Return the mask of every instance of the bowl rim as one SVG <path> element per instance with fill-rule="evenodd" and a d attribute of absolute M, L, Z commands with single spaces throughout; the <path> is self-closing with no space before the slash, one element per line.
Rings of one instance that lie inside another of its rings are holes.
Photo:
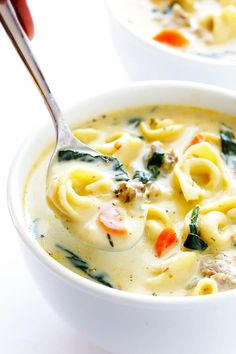
<path fill-rule="evenodd" d="M 118 16 L 111 5 L 112 1 L 118 1 L 116 0 L 104 0 L 107 10 L 111 18 L 115 20 L 123 29 L 128 32 L 137 40 L 146 47 L 151 48 L 157 51 L 158 50 L 164 53 L 169 55 L 178 57 L 179 59 L 197 63 L 204 64 L 213 65 L 223 67 L 236 67 L 236 62 L 230 61 L 223 61 L 212 58 L 202 56 L 181 51 L 164 44 L 155 41 L 151 39 L 146 39 L 140 35 L 124 21 Z"/>
<path fill-rule="evenodd" d="M 97 297 L 104 298 L 108 301 L 118 303 L 122 303 L 131 306 L 149 307 L 153 308 L 164 305 L 172 306 L 181 305 L 204 304 L 214 301 L 227 299 L 233 295 L 236 296 L 236 289 L 229 290 L 215 294 L 204 296 L 151 296 L 146 294 L 127 292 L 105 286 L 83 277 L 75 273 L 62 265 L 49 255 L 32 236 L 24 218 L 19 215 L 14 203 L 17 182 L 18 169 L 21 159 L 33 144 L 36 138 L 38 139 L 40 133 L 50 125 L 48 124 L 35 129 L 34 133 L 26 139 L 17 151 L 10 168 L 8 176 L 7 187 L 7 199 L 9 211 L 14 225 L 22 241 L 35 257 L 55 275 L 71 285 L 78 287 L 83 291 L 93 295 Z M 211 85 L 193 82 L 177 81 L 169 81 L 147 81 L 131 83 L 125 85 L 93 96 L 83 100 L 68 111 L 74 112 L 79 110 L 79 105 L 91 104 L 91 102 L 100 100 L 100 99 L 119 94 L 121 95 L 127 92 L 131 92 L 137 88 L 145 91 L 148 87 L 149 91 L 153 88 L 170 87 L 189 89 L 190 88 L 201 91 L 218 94 L 230 98 L 236 102 L 236 93 L 231 90 Z"/>

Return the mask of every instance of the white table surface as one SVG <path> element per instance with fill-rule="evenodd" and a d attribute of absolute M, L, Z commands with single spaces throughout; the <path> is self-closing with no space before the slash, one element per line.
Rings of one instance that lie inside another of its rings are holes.
<path fill-rule="evenodd" d="M 19 145 L 31 131 L 50 119 L 48 114 L 34 85 L 2 29 L 0 28 L 0 154 L 1 161 L 0 174 L 1 241 L 0 264 L 0 354 L 105 354 L 105 352 L 95 347 L 81 338 L 80 334 L 68 327 L 49 307 L 42 297 L 28 273 L 19 249 L 17 235 L 11 222 L 8 212 L 6 198 L 6 184 L 9 167 Z M 44 72 L 61 107 L 65 109 L 80 99 L 115 86 L 121 86 L 127 79 L 114 51 L 109 34 L 105 8 L 102 0 L 28 0 L 35 20 L 35 38 L 32 45 Z"/>

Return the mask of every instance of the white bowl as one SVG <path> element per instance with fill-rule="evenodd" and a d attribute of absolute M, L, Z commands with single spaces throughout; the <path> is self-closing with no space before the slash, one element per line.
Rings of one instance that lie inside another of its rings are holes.
<path fill-rule="evenodd" d="M 160 43 L 156 42 L 151 39 L 146 39 L 141 36 L 123 20 L 118 16 L 115 4 L 118 0 L 104 0 L 108 11 L 111 35 L 118 54 L 129 77 L 134 80 L 186 80 L 213 84 L 232 89 L 236 89 L 236 63 L 224 61 L 220 59 L 213 59 L 189 54 Z"/>
<path fill-rule="evenodd" d="M 22 248 L 28 267 L 40 289 L 48 301 L 58 314 L 91 341 L 113 353 L 126 354 L 211 354 L 235 354 L 236 290 L 200 297 L 155 297 L 139 294 L 128 293 L 106 287 L 81 277 L 61 265 L 47 254 L 32 236 L 24 218 L 22 199 L 26 179 L 31 168 L 41 151 L 53 138 L 53 127 L 49 125 L 42 130 L 37 130 L 23 145 L 18 151 L 9 175 L 8 192 L 9 207 L 12 218 L 21 240 Z M 79 104 L 70 114 L 70 124 L 101 114 L 125 108 L 153 104 L 172 104 L 187 105 L 211 109 L 231 114 L 236 114 L 236 95 L 229 91 L 199 84 L 175 82 L 147 82 L 133 85 L 97 96 Z"/>

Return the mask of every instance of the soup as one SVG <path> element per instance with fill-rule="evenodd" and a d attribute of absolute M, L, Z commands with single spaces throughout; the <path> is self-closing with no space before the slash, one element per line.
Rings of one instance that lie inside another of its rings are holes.
<path fill-rule="evenodd" d="M 104 115 L 79 124 L 73 130 L 76 137 L 97 151 L 113 158 L 120 163 L 118 169 L 113 167 L 113 172 L 108 172 L 92 158 L 68 150 L 59 152 L 57 167 L 53 170 L 46 187 L 46 173 L 52 149 L 48 147 L 35 163 L 26 183 L 24 199 L 25 218 L 32 234 L 48 254 L 70 270 L 82 276 L 107 286 L 125 291 L 142 293 L 154 296 L 166 295 L 171 296 L 204 295 L 236 288 L 236 187 L 235 183 L 236 161 L 235 118 L 224 114 L 196 108 L 161 105 L 125 110 Z M 88 247 L 87 240 L 96 247 Z"/>
<path fill-rule="evenodd" d="M 113 0 L 111 2 L 115 12 L 121 20 L 138 34 L 145 39 L 152 40 L 182 51 L 183 52 L 210 58 L 221 59 L 233 61 L 236 59 L 236 4 L 235 0 L 179 0 L 175 1 L 171 0 Z"/>

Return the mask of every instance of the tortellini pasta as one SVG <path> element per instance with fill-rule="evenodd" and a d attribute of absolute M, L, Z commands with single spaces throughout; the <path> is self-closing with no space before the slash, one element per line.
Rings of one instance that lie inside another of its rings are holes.
<path fill-rule="evenodd" d="M 183 252 L 161 265 L 153 266 L 152 272 L 153 276 L 147 279 L 147 285 L 154 291 L 160 291 L 164 292 L 168 290 L 173 291 L 180 290 L 184 288 L 189 280 L 196 269 L 197 265 L 197 254 L 190 252 Z"/>
<path fill-rule="evenodd" d="M 172 0 L 151 0 L 153 3 L 161 7 L 169 7 L 173 5 L 175 3 L 177 3 L 182 6 L 185 10 L 190 11 L 192 11 L 194 7 L 194 0 L 176 0 L 178 1 Z"/>
<path fill-rule="evenodd" d="M 230 249 L 235 241 L 236 231 L 235 225 L 236 221 L 236 197 L 225 197 L 214 203 L 210 203 L 205 206 L 204 205 L 199 208 L 198 225 L 199 234 L 201 235 L 201 239 L 203 239 L 211 250 L 211 252 L 215 253 L 225 251 Z M 187 214 L 183 231 L 184 241 L 189 232 L 189 226 L 191 223 L 191 218 L 192 210 Z"/>
<path fill-rule="evenodd" d="M 182 158 L 176 165 L 174 169 L 174 176 L 179 185 L 184 197 L 187 202 L 192 201 L 197 201 L 203 198 L 209 198 L 217 192 L 221 193 L 230 188 L 229 176 L 223 162 L 218 153 L 208 142 L 203 142 L 192 146 L 187 149 Z"/>
<path fill-rule="evenodd" d="M 236 157 L 235 118 L 219 113 L 188 107 L 158 105 L 123 111 L 94 118 L 90 122 L 80 124 L 74 131 L 74 137 L 98 151 L 86 150 L 61 150 L 54 160 L 46 182 L 47 191 L 45 199 L 45 179 L 49 156 L 36 164 L 28 180 L 24 200 L 27 218 L 30 222 L 29 229 L 47 252 L 58 261 L 76 273 L 104 285 L 127 291 L 144 293 L 154 296 L 168 295 L 187 296 L 208 295 L 231 289 L 236 288 L 236 192 L 235 169 Z"/>
<path fill-rule="evenodd" d="M 142 140 L 138 138 L 130 136 L 129 134 L 121 132 L 122 133 L 117 133 L 113 134 L 108 138 L 107 138 L 105 142 L 101 144 L 95 144 L 94 147 L 95 149 L 103 154 L 108 155 L 112 155 L 116 157 L 126 166 L 130 164 L 134 160 L 137 158 L 144 144 Z"/>
<path fill-rule="evenodd" d="M 170 225 L 170 219 L 165 210 L 162 209 L 157 207 L 149 207 L 148 210 L 146 224 L 145 230 L 146 230 L 147 237 L 153 242 L 161 232 L 163 228 Z"/>
<path fill-rule="evenodd" d="M 236 221 L 236 213 L 235 215 L 236 207 L 236 197 L 231 197 L 229 198 L 225 198 L 216 203 L 210 204 L 206 207 L 202 207 L 201 210 L 199 225 L 199 229 L 202 237 L 212 248 L 216 250 L 221 251 L 228 249 L 232 246 L 233 239 L 232 239 L 235 233 L 235 229 L 233 225 Z"/>
<path fill-rule="evenodd" d="M 78 129 L 74 131 L 74 135 L 85 144 L 89 144 L 97 151 L 105 155 L 117 157 L 124 165 L 129 165 L 139 154 L 144 145 L 143 141 L 139 138 L 130 135 L 129 133 L 122 131 L 107 135 L 99 130 L 90 128 L 86 129 Z"/>
<path fill-rule="evenodd" d="M 112 179 L 112 171 L 99 169 L 97 166 L 90 167 L 89 163 L 72 161 L 74 162 L 63 162 L 55 163 L 52 167 L 48 177 L 47 190 L 47 199 L 50 206 L 56 215 L 61 218 L 64 224 L 69 231 L 80 240 L 92 246 L 103 249 L 109 249 L 118 250 L 131 247 L 139 240 L 144 231 L 146 215 L 146 208 L 135 203 L 131 203 L 126 207 L 115 198 L 113 191 L 115 187 L 115 183 Z M 121 225 L 122 221 L 122 232 L 118 232 L 115 225 Z M 98 216 L 102 213 L 102 219 Z"/>
<path fill-rule="evenodd" d="M 219 135 L 218 135 L 214 133 L 208 132 L 204 132 L 200 134 L 203 139 L 204 140 L 212 144 L 219 149 L 221 148 L 221 143 Z"/>
<path fill-rule="evenodd" d="M 213 294 L 218 292 L 218 288 L 217 283 L 215 280 L 208 278 L 204 278 L 200 280 L 199 281 L 194 290 L 194 295 L 208 295 Z"/>
<path fill-rule="evenodd" d="M 142 122 L 140 126 L 142 132 L 148 141 L 152 142 L 157 140 L 162 141 L 167 141 L 173 139 L 174 139 L 181 133 L 183 129 L 183 125 L 174 123 L 173 120 L 169 119 L 165 119 L 161 120 L 157 118 L 152 118 L 152 117 L 147 121 L 149 122 Z"/>
<path fill-rule="evenodd" d="M 218 200 L 217 201 L 204 206 L 201 209 L 201 213 L 204 214 L 205 214 L 212 211 L 218 211 L 224 213 L 230 213 L 231 210 L 235 210 L 236 206 L 236 197 L 234 196 L 230 197 L 224 197 Z"/>
<path fill-rule="evenodd" d="M 93 169 L 72 166 L 69 170 L 65 171 L 54 167 L 49 180 L 47 193 L 48 199 L 51 205 L 56 212 L 61 214 L 66 218 L 76 221 L 84 218 L 83 212 L 88 213 L 94 212 L 98 206 L 96 198 L 95 200 L 95 195 L 100 196 L 112 192 L 112 184 L 111 180 L 107 179 L 99 172 Z"/>
<path fill-rule="evenodd" d="M 213 42 L 218 44 L 223 43 L 232 38 L 236 38 L 236 9 L 234 6 L 230 5 L 229 6 L 223 7 L 220 13 L 211 14 L 206 17 L 201 21 L 201 25 L 205 28 L 211 33 L 212 33 L 213 38 Z"/>
<path fill-rule="evenodd" d="M 102 141 L 104 138 L 104 133 L 99 130 L 98 130 L 91 128 L 80 128 L 82 129 L 77 129 L 73 132 L 75 137 L 85 144 L 90 144 L 98 141 Z"/>
<path fill-rule="evenodd" d="M 194 5 L 195 1 L 193 0 L 178 0 L 177 3 L 179 3 L 184 9 L 188 11 L 192 11 L 194 9 Z"/>
<path fill-rule="evenodd" d="M 236 6 L 236 0 L 220 0 L 220 2 L 223 8 L 224 7 L 230 5 Z"/>
<path fill-rule="evenodd" d="M 212 211 L 200 217 L 199 229 L 202 237 L 207 244 L 215 248 L 222 250 L 229 248 L 231 245 L 231 238 L 233 231 L 228 227 L 228 221 L 227 217 L 224 213 L 217 211 Z"/>

